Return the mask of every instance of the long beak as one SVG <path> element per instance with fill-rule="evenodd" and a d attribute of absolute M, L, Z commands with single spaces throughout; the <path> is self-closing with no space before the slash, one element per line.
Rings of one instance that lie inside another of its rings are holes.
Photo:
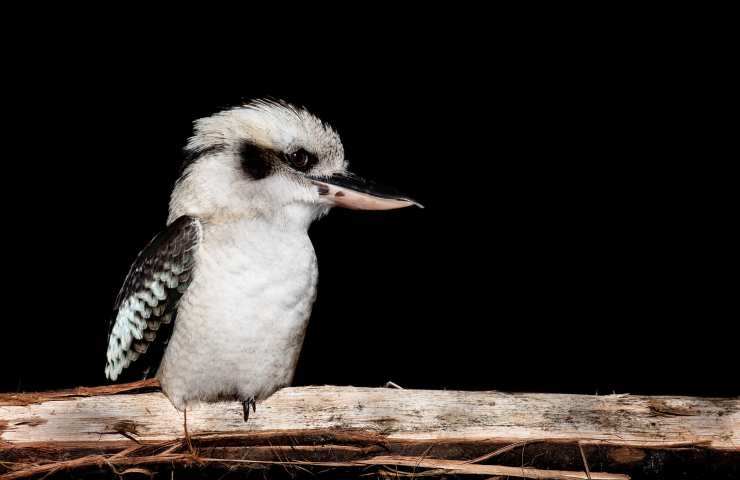
<path fill-rule="evenodd" d="M 359 210 L 387 210 L 408 207 L 414 205 L 423 208 L 421 204 L 405 196 L 399 194 L 392 188 L 379 186 L 374 183 L 353 175 L 341 174 L 335 174 L 328 177 L 320 177 L 308 176 L 312 183 L 317 186 L 319 194 L 323 200 L 333 206 Z"/>

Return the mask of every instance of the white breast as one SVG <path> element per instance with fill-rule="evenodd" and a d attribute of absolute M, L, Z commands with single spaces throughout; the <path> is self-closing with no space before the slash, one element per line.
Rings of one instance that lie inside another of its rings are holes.
<path fill-rule="evenodd" d="M 305 231 L 296 230 L 286 231 L 261 221 L 252 219 L 220 224 L 205 224 L 202 241 L 196 254 L 196 265 L 192 282 L 180 301 L 173 333 L 157 375 L 165 392 L 177 408 L 181 409 L 193 403 L 228 398 L 249 399 L 252 395 L 261 400 L 291 382 L 302 344 L 316 291 L 317 263 L 312 245 Z"/>

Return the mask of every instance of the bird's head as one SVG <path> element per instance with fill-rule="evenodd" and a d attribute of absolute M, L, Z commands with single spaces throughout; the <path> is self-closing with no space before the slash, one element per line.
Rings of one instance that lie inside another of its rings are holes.
<path fill-rule="evenodd" d="M 186 214 L 214 220 L 254 216 L 265 216 L 308 224 L 335 206 L 356 209 L 379 210 L 400 208 L 419 204 L 410 199 L 349 174 L 342 144 L 338 135 L 333 129 L 305 110 L 281 102 L 255 101 L 240 107 L 233 108 L 196 121 L 194 134 L 186 145 L 187 157 L 182 174 L 175 187 L 170 204 L 170 220 Z"/>

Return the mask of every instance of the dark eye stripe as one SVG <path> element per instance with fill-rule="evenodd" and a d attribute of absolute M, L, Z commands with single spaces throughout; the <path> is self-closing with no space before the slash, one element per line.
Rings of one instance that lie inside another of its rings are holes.
<path fill-rule="evenodd" d="M 242 169 L 252 178 L 256 180 L 262 179 L 271 174 L 273 166 L 273 161 L 276 160 L 274 151 L 260 147 L 250 142 L 246 141 L 241 144 L 239 149 L 239 153 Z"/>

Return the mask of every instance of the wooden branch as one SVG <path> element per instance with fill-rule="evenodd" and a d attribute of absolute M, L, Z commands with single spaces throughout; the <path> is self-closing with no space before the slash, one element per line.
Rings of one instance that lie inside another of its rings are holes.
<path fill-rule="evenodd" d="M 235 402 L 202 405 L 188 411 L 188 427 L 197 456 L 190 454 L 183 440 L 183 417 L 157 389 L 156 382 L 149 382 L 41 393 L 0 395 L 0 473 L 9 478 L 28 478 L 66 470 L 87 471 L 141 469 L 138 473 L 184 465 L 206 468 L 318 468 L 359 469 L 371 467 L 394 476 L 443 473 L 514 476 L 526 478 L 621 479 L 633 474 L 669 472 L 700 473 L 711 464 L 712 472 L 735 472 L 740 461 L 740 398 L 649 397 L 626 395 L 593 396 L 554 394 L 509 394 L 498 392 L 435 391 L 341 387 L 307 387 L 283 389 L 259 405 L 247 424 L 243 422 L 241 405 Z"/>

